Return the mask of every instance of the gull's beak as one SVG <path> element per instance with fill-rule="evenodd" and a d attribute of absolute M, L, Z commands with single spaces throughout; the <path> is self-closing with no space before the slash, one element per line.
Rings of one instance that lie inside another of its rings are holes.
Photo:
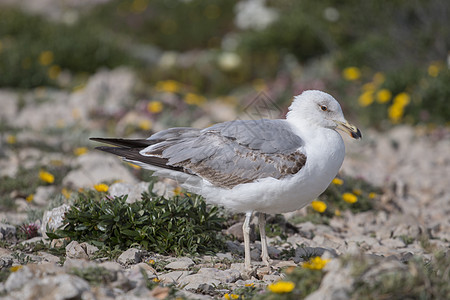
<path fill-rule="evenodd" d="M 360 130 L 355 126 L 347 122 L 348 121 L 343 122 L 337 121 L 335 119 L 335 123 L 339 126 L 337 126 L 337 129 L 339 129 L 350 134 L 351 137 L 355 139 L 359 139 L 362 138 L 362 135 Z"/>

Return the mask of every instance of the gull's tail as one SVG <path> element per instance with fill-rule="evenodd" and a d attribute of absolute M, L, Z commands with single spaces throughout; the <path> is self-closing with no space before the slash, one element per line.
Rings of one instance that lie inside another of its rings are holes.
<path fill-rule="evenodd" d="M 186 188 L 190 188 L 193 192 L 197 192 L 199 182 L 201 178 L 192 174 L 186 173 L 186 170 L 181 167 L 168 165 L 168 159 L 156 156 L 141 155 L 140 151 L 150 146 L 161 142 L 161 140 L 135 139 L 102 138 L 90 138 L 90 140 L 107 144 L 114 145 L 113 147 L 109 146 L 104 146 L 96 147 L 95 149 L 110 153 L 118 156 L 128 162 L 141 166 L 141 167 L 155 172 L 154 176 L 168 177 L 178 182 L 182 186 Z"/>

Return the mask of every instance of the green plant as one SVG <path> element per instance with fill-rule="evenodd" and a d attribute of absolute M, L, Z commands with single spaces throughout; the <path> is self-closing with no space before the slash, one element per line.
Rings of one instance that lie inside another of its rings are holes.
<path fill-rule="evenodd" d="M 40 165 L 29 169 L 19 167 L 15 177 L 6 176 L 0 177 L 0 208 L 10 210 L 15 207 L 14 198 L 19 197 L 25 198 L 30 195 L 33 194 L 40 185 L 45 185 L 46 183 L 39 178 L 39 172 L 43 169 Z M 45 165 L 45 170 L 51 173 L 54 177 L 53 185 L 60 185 L 64 177 L 69 171 L 70 167 L 62 165 L 58 161 L 53 164 Z M 10 194 L 15 194 L 18 195 L 14 197 Z"/>
<path fill-rule="evenodd" d="M 222 246 L 222 241 L 220 233 L 222 218 L 218 217 L 218 207 L 208 207 L 202 198 L 198 196 L 179 196 L 169 199 L 146 193 L 142 194 L 142 200 L 130 204 L 126 203 L 126 196 L 113 198 L 107 197 L 100 193 L 90 191 L 79 194 L 73 205 L 65 216 L 64 225 L 54 233 L 50 232 L 47 233 L 50 238 L 58 238 L 67 237 L 73 240 L 84 241 L 100 247 L 127 249 L 133 246 L 139 246 L 146 250 L 167 254 L 181 255 L 186 254 L 206 253 L 220 250 Z"/>
<path fill-rule="evenodd" d="M 450 296 L 450 287 L 448 284 L 450 272 L 450 257 L 442 253 L 436 253 L 429 263 L 417 258 L 410 260 L 404 268 L 397 268 L 390 271 L 384 271 L 365 280 L 363 274 L 369 274 L 371 270 L 377 268 L 378 263 L 374 261 L 354 264 L 359 266 L 359 270 L 355 277 L 354 289 L 350 299 L 448 299 Z"/>
<path fill-rule="evenodd" d="M 261 295 L 256 296 L 254 299 L 263 300 L 285 300 L 304 299 L 308 295 L 318 289 L 322 280 L 324 276 L 324 272 L 321 270 L 311 270 L 306 268 L 296 267 L 294 268 L 286 269 L 287 274 L 286 278 L 283 279 L 283 281 L 291 282 L 294 284 L 294 288 L 292 291 L 284 293 L 277 293 L 268 291 Z"/>
<path fill-rule="evenodd" d="M 131 61 L 122 49 L 108 36 L 99 31 L 98 27 L 92 22 L 84 19 L 71 25 L 61 23 L 57 25 L 39 16 L 31 16 L 15 8 L 3 7 L 0 11 L 0 39 L 1 43 L 0 68 L 0 86 L 5 86 L 25 88 L 30 88 L 45 85 L 56 85 L 59 73 L 63 70 L 69 70 L 76 73 L 81 72 L 94 73 L 99 67 L 114 67 Z"/>
<path fill-rule="evenodd" d="M 166 50 L 184 51 L 188 50 L 213 47 L 218 47 L 220 43 L 219 36 L 223 36 L 227 32 L 233 28 L 233 9 L 236 1 L 222 0 L 207 1 L 203 0 L 181 1 L 166 1 L 160 0 L 136 2 L 131 0 L 121 1 L 116 0 L 99 6 L 88 15 L 86 19 L 95 20 L 111 32 L 119 33 L 128 38 L 132 38 L 140 44 L 152 44 Z"/>
<path fill-rule="evenodd" d="M 1 283 L 7 280 L 7 279 L 11 273 L 10 269 L 8 268 L 4 268 L 0 270 L 0 283 Z M 1 291 L 0 294 L 1 296 Z"/>

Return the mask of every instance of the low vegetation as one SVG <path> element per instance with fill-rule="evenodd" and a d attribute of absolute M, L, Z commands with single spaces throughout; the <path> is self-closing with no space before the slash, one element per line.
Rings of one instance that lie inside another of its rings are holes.
<path fill-rule="evenodd" d="M 208 206 L 200 196 L 176 196 L 170 199 L 159 197 L 153 194 L 144 193 L 141 200 L 130 204 L 126 202 L 126 196 L 120 197 L 109 197 L 102 193 L 90 191 L 78 195 L 70 209 L 66 214 L 63 227 L 55 232 L 48 232 L 49 238 L 67 238 L 81 242 L 87 242 L 100 248 L 119 249 L 125 250 L 134 245 L 146 250 L 163 254 L 180 255 L 216 252 L 221 250 L 223 245 L 220 233 L 222 222 L 218 208 Z"/>

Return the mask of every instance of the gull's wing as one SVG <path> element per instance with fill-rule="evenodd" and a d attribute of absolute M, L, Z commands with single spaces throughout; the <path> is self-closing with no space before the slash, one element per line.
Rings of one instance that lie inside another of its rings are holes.
<path fill-rule="evenodd" d="M 226 188 L 231 188 L 238 184 L 252 182 L 260 178 L 271 177 L 278 179 L 297 173 L 304 165 L 306 161 L 306 155 L 303 150 L 303 140 L 293 133 L 285 120 L 253 120 L 247 121 L 239 120 L 217 124 L 211 127 L 201 130 L 186 128 L 174 128 L 160 132 L 150 137 L 147 141 L 152 144 L 138 152 L 144 159 L 132 159 L 143 162 L 153 158 L 158 158 L 166 161 L 167 168 L 174 168 L 181 169 L 186 173 L 196 175 L 207 180 L 214 185 Z"/>

